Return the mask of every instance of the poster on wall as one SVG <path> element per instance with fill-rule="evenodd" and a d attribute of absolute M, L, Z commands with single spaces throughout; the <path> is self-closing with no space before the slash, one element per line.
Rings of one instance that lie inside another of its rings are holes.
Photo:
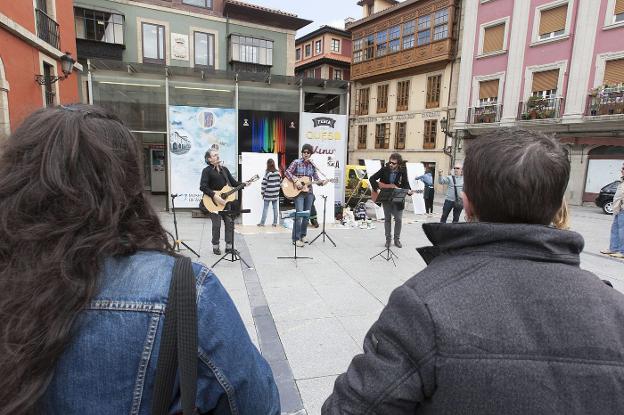
<path fill-rule="evenodd" d="M 288 166 L 291 161 L 299 156 L 299 114 L 296 112 L 282 112 L 239 110 L 239 126 L 238 130 L 239 136 L 239 152 L 272 153 L 278 153 L 278 168 L 283 171 Z"/>
<path fill-rule="evenodd" d="M 182 106 L 169 106 L 170 122 L 170 133 L 169 148 L 171 164 L 170 169 L 170 194 L 179 194 L 175 202 L 176 207 L 197 208 L 203 194 L 199 189 L 202 171 L 206 164 L 204 160 L 204 153 L 212 148 L 218 149 L 222 161 L 236 179 L 238 171 L 238 165 L 236 131 L 236 109 L 224 108 L 213 108 Z"/>
<path fill-rule="evenodd" d="M 324 155 L 330 156 L 330 162 L 334 167 L 333 177 L 338 180 L 334 186 L 336 201 L 344 202 L 344 182 L 346 158 L 347 134 L 347 116 L 321 113 L 301 113 L 300 146 L 304 144 L 311 144 L 314 149 L 314 153 Z"/>
<path fill-rule="evenodd" d="M 171 47 L 172 59 L 181 60 L 189 60 L 189 39 L 188 35 L 176 33 L 171 33 Z"/>

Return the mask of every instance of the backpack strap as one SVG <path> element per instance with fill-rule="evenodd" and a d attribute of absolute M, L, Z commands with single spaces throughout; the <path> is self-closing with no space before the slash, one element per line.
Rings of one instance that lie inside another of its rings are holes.
<path fill-rule="evenodd" d="M 191 261 L 188 257 L 177 257 L 173 269 L 169 292 L 168 303 L 165 313 L 153 394 L 152 415 L 167 415 L 175 394 L 173 390 L 177 372 L 179 367 L 181 401 L 184 415 L 191 415 L 195 413 L 195 407 L 197 388 L 197 321 L 196 282 Z"/>

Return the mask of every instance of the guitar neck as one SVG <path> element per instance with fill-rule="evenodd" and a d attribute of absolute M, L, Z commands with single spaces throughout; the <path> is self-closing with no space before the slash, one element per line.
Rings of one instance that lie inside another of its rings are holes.
<path fill-rule="evenodd" d="M 231 195 L 232 194 L 237 192 L 244 187 L 245 187 L 245 183 L 243 183 L 238 186 L 222 194 L 221 195 L 222 198 L 225 198 Z"/>

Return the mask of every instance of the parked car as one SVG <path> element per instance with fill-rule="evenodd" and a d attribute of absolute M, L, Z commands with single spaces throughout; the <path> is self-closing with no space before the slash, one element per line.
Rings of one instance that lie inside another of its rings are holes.
<path fill-rule="evenodd" d="M 617 188 L 622 181 L 615 181 L 602 187 L 598 196 L 595 200 L 596 206 L 601 207 L 606 214 L 613 214 L 613 199 Z"/>

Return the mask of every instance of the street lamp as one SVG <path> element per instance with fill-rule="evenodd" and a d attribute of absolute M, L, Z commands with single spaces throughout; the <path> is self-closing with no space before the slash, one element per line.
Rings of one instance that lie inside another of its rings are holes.
<path fill-rule="evenodd" d="M 443 117 L 440 121 L 440 126 L 442 131 L 445 135 L 445 142 L 444 153 L 449 156 L 452 156 L 452 147 L 451 145 L 447 145 L 448 141 L 448 137 L 454 138 L 453 137 L 453 133 L 448 131 L 448 121 L 446 117 Z"/>
<path fill-rule="evenodd" d="M 59 76 L 52 76 L 48 77 L 44 75 L 36 75 L 35 78 L 36 82 L 40 85 L 50 85 L 60 80 L 64 80 L 72 73 L 74 65 L 76 61 L 72 57 L 70 52 L 66 52 L 65 54 L 60 57 L 62 73 L 63 71 L 63 75 Z"/>

